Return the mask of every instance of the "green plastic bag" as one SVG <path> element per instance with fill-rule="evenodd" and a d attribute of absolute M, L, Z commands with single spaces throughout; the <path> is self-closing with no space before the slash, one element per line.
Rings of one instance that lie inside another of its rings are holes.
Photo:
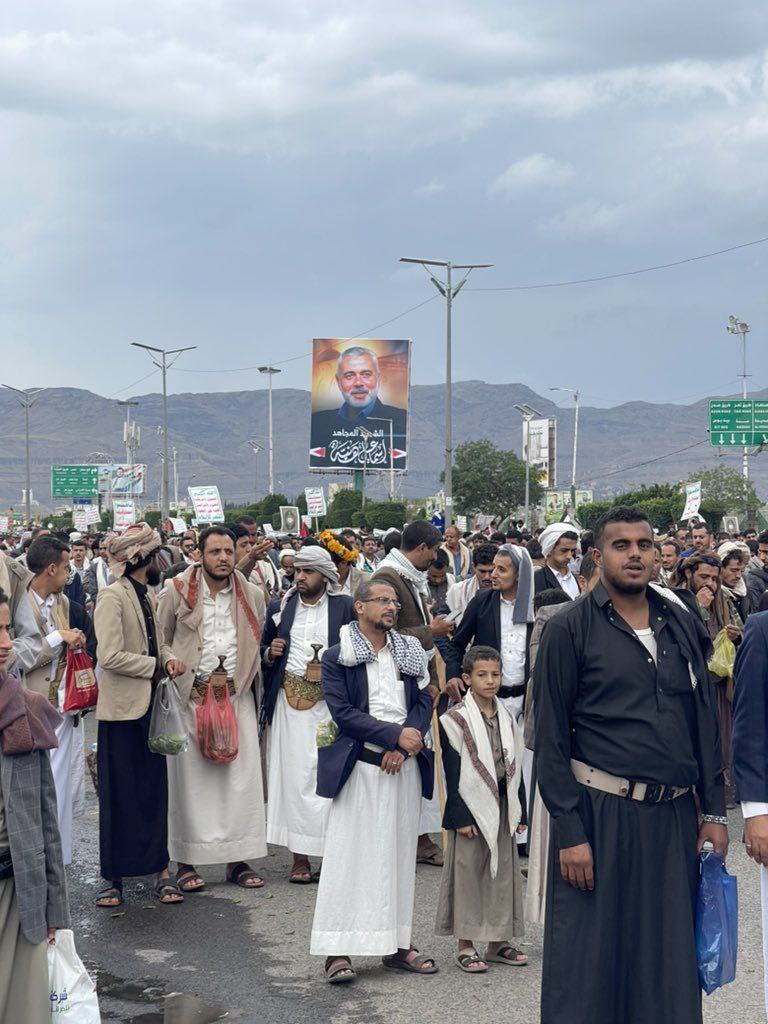
<path fill-rule="evenodd" d="M 735 663 L 736 651 L 733 641 L 729 638 L 724 628 L 716 636 L 713 643 L 713 653 L 708 663 L 708 670 L 717 676 L 727 679 L 733 675 Z"/>

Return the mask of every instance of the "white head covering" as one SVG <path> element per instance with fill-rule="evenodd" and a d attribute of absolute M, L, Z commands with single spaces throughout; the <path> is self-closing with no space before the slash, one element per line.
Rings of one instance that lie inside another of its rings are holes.
<path fill-rule="evenodd" d="M 340 593 L 339 574 L 329 552 L 319 545 L 311 545 L 302 548 L 295 553 L 294 564 L 295 569 L 303 568 L 318 571 L 327 581 L 327 592 L 330 596 Z M 296 591 L 295 583 L 286 593 L 281 603 L 281 610 Z"/>
<path fill-rule="evenodd" d="M 558 542 L 565 533 L 573 533 L 578 539 L 578 531 L 577 527 L 570 523 L 564 522 L 559 522 L 548 525 L 540 536 L 539 541 L 543 555 L 546 559 Z"/>
<path fill-rule="evenodd" d="M 529 553 L 525 547 L 509 544 L 499 546 L 498 553 L 508 556 L 513 563 L 518 573 L 517 592 L 514 604 L 513 619 L 513 624 L 524 624 L 534 622 L 534 615 L 533 598 L 534 594 L 533 579 L 533 565 Z"/>
<path fill-rule="evenodd" d="M 734 554 L 738 554 L 741 561 L 747 562 L 751 556 L 750 549 L 746 543 L 738 541 L 726 541 L 717 548 L 717 554 L 721 561 Z"/>

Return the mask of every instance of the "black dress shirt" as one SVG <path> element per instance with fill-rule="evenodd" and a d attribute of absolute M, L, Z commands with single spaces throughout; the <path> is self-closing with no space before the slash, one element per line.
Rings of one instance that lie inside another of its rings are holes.
<path fill-rule="evenodd" d="M 132 576 L 128 576 L 129 581 L 134 588 L 140 604 L 144 618 L 148 641 L 148 656 L 157 658 L 158 654 L 158 649 L 154 615 L 152 609 L 148 593 L 148 587 L 135 580 Z"/>
<path fill-rule="evenodd" d="M 706 813 L 724 814 L 722 775 L 716 713 L 702 649 L 700 626 L 691 612 L 670 603 L 648 588 L 649 622 L 657 644 L 656 662 L 631 628 L 613 608 L 605 588 L 599 583 L 592 593 L 563 608 L 544 631 L 534 671 L 536 714 L 535 754 L 540 788 L 563 848 L 587 841 L 578 810 L 582 788 L 574 779 L 569 762 L 572 757 L 621 778 L 684 787 L 696 786 Z"/>

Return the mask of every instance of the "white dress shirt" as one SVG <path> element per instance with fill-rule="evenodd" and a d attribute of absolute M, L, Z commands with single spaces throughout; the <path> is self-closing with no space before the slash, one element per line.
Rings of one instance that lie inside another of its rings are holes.
<path fill-rule="evenodd" d="M 290 642 L 285 671 L 303 678 L 308 663 L 313 659 L 314 653 L 310 644 L 322 644 L 321 657 L 328 645 L 328 596 L 325 592 L 315 604 L 307 604 L 298 596 L 293 624 L 290 633 Z"/>
<path fill-rule="evenodd" d="M 45 599 L 41 598 L 36 591 L 29 588 L 37 604 L 42 618 L 47 628 L 45 638 L 49 646 L 53 649 L 60 647 L 63 641 L 61 636 L 53 621 L 52 613 L 55 600 L 55 595 L 51 594 Z M 55 667 L 52 672 L 55 674 Z"/>
<path fill-rule="evenodd" d="M 386 645 L 378 652 L 374 661 L 366 664 L 366 670 L 369 700 L 369 714 L 378 720 L 400 725 L 404 723 L 407 717 L 407 707 L 403 682 L 393 656 L 388 638 Z M 381 752 L 381 747 L 371 743 L 365 743 L 366 748 Z"/>
<path fill-rule="evenodd" d="M 203 626 L 202 649 L 198 669 L 199 675 L 208 675 L 218 668 L 220 656 L 224 656 L 224 667 L 229 678 L 233 676 L 237 659 L 237 637 L 232 604 L 234 593 L 232 582 L 214 596 L 203 577 Z"/>
<path fill-rule="evenodd" d="M 580 591 L 578 582 L 569 567 L 565 575 L 554 569 L 552 570 L 561 588 L 573 599 L 580 597 Z"/>
<path fill-rule="evenodd" d="M 500 597 L 502 676 L 502 685 L 507 686 L 517 686 L 525 682 L 525 666 L 527 642 L 527 624 L 517 624 L 513 623 L 514 602 Z"/>

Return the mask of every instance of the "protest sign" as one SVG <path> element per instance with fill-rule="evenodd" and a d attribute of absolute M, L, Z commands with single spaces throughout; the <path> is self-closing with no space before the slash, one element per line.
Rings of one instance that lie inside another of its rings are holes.
<path fill-rule="evenodd" d="M 205 525 L 224 522 L 224 513 L 218 487 L 214 486 L 197 486 L 188 488 L 189 497 L 193 505 L 196 519 L 198 524 Z"/>

